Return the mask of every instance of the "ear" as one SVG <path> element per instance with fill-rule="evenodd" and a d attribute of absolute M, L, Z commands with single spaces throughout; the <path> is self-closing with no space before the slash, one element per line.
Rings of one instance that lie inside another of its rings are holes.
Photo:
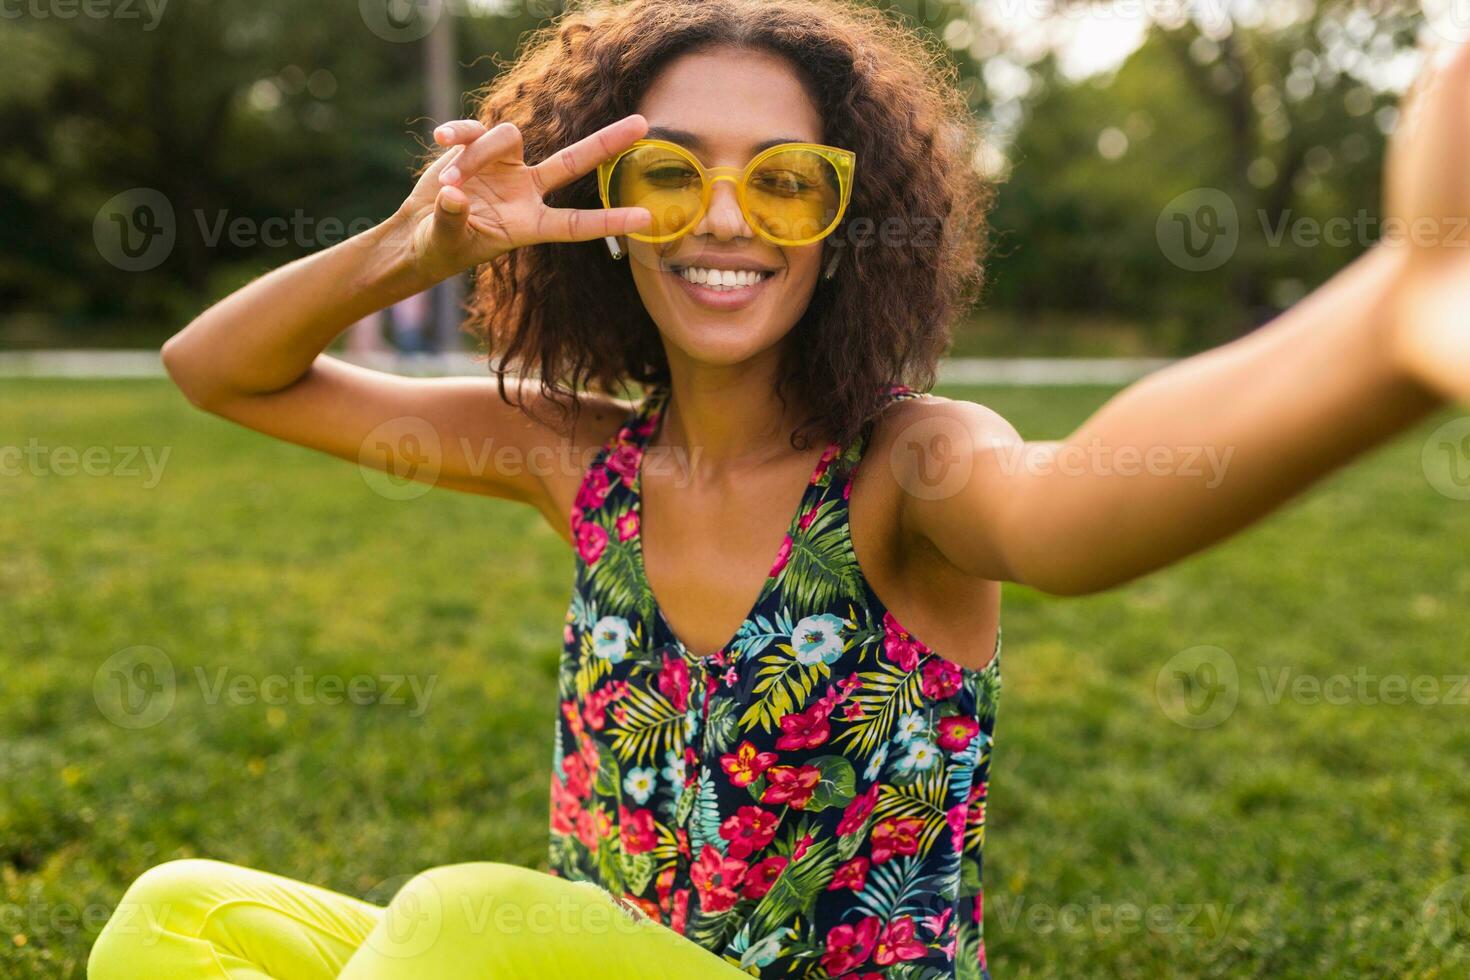
<path fill-rule="evenodd" d="M 608 236 L 605 240 L 613 260 L 619 260 L 625 257 L 626 253 L 626 249 L 616 236 Z"/>

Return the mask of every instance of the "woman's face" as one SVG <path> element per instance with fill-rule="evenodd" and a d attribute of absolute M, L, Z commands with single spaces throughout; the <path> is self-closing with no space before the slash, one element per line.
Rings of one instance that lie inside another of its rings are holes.
<path fill-rule="evenodd" d="M 756 235 L 742 216 L 732 181 L 716 181 L 706 216 L 686 237 L 662 245 L 626 240 L 635 284 L 673 359 L 681 357 L 696 363 L 722 366 L 739 364 L 778 345 L 804 313 L 818 281 L 823 243 L 793 247 L 775 246 Z M 762 150 L 774 142 L 823 142 L 823 126 L 816 107 L 799 75 L 787 61 L 771 53 L 722 48 L 684 55 L 668 64 L 653 82 L 637 110 L 649 121 L 649 137 L 666 139 L 690 150 L 707 167 L 743 168 Z M 757 283 L 716 290 L 689 280 L 708 277 L 690 269 L 736 271 L 760 273 Z"/>

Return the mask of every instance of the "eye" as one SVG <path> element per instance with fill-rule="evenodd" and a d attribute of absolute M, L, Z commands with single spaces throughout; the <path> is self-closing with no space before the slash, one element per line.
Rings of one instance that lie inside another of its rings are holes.
<path fill-rule="evenodd" d="M 803 175 L 795 171 L 789 170 L 766 169 L 755 174 L 752 179 L 752 186 L 761 191 L 775 195 L 795 197 L 810 192 L 816 185 Z"/>
<path fill-rule="evenodd" d="M 698 173 L 684 161 L 670 160 L 652 163 L 645 166 L 642 172 L 642 180 L 658 188 L 682 188 L 699 182 Z"/>

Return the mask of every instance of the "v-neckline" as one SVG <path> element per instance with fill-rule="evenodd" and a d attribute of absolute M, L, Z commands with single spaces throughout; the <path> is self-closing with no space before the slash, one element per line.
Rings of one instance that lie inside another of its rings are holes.
<path fill-rule="evenodd" d="M 643 477 L 644 463 L 651 444 L 661 431 L 671 390 L 664 385 L 647 396 L 639 427 L 638 460 L 632 474 L 630 511 L 637 521 L 632 551 L 641 590 L 658 623 L 686 659 L 705 665 L 730 666 L 740 657 L 733 648 L 744 625 L 757 613 L 778 577 L 778 569 L 787 540 L 793 540 L 819 481 L 819 476 L 830 451 L 840 446 L 830 441 L 810 474 L 784 535 L 777 547 L 756 598 L 729 636 L 713 654 L 697 654 L 680 638 L 669 622 L 648 578 L 643 547 Z"/>

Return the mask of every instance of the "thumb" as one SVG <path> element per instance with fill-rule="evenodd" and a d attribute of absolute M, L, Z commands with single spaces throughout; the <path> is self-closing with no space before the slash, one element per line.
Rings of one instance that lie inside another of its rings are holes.
<path fill-rule="evenodd" d="M 453 185 L 444 185 L 439 191 L 435 200 L 435 210 L 429 244 L 435 251 L 452 254 L 457 249 L 465 234 L 469 211 L 467 198 L 463 191 Z"/>

